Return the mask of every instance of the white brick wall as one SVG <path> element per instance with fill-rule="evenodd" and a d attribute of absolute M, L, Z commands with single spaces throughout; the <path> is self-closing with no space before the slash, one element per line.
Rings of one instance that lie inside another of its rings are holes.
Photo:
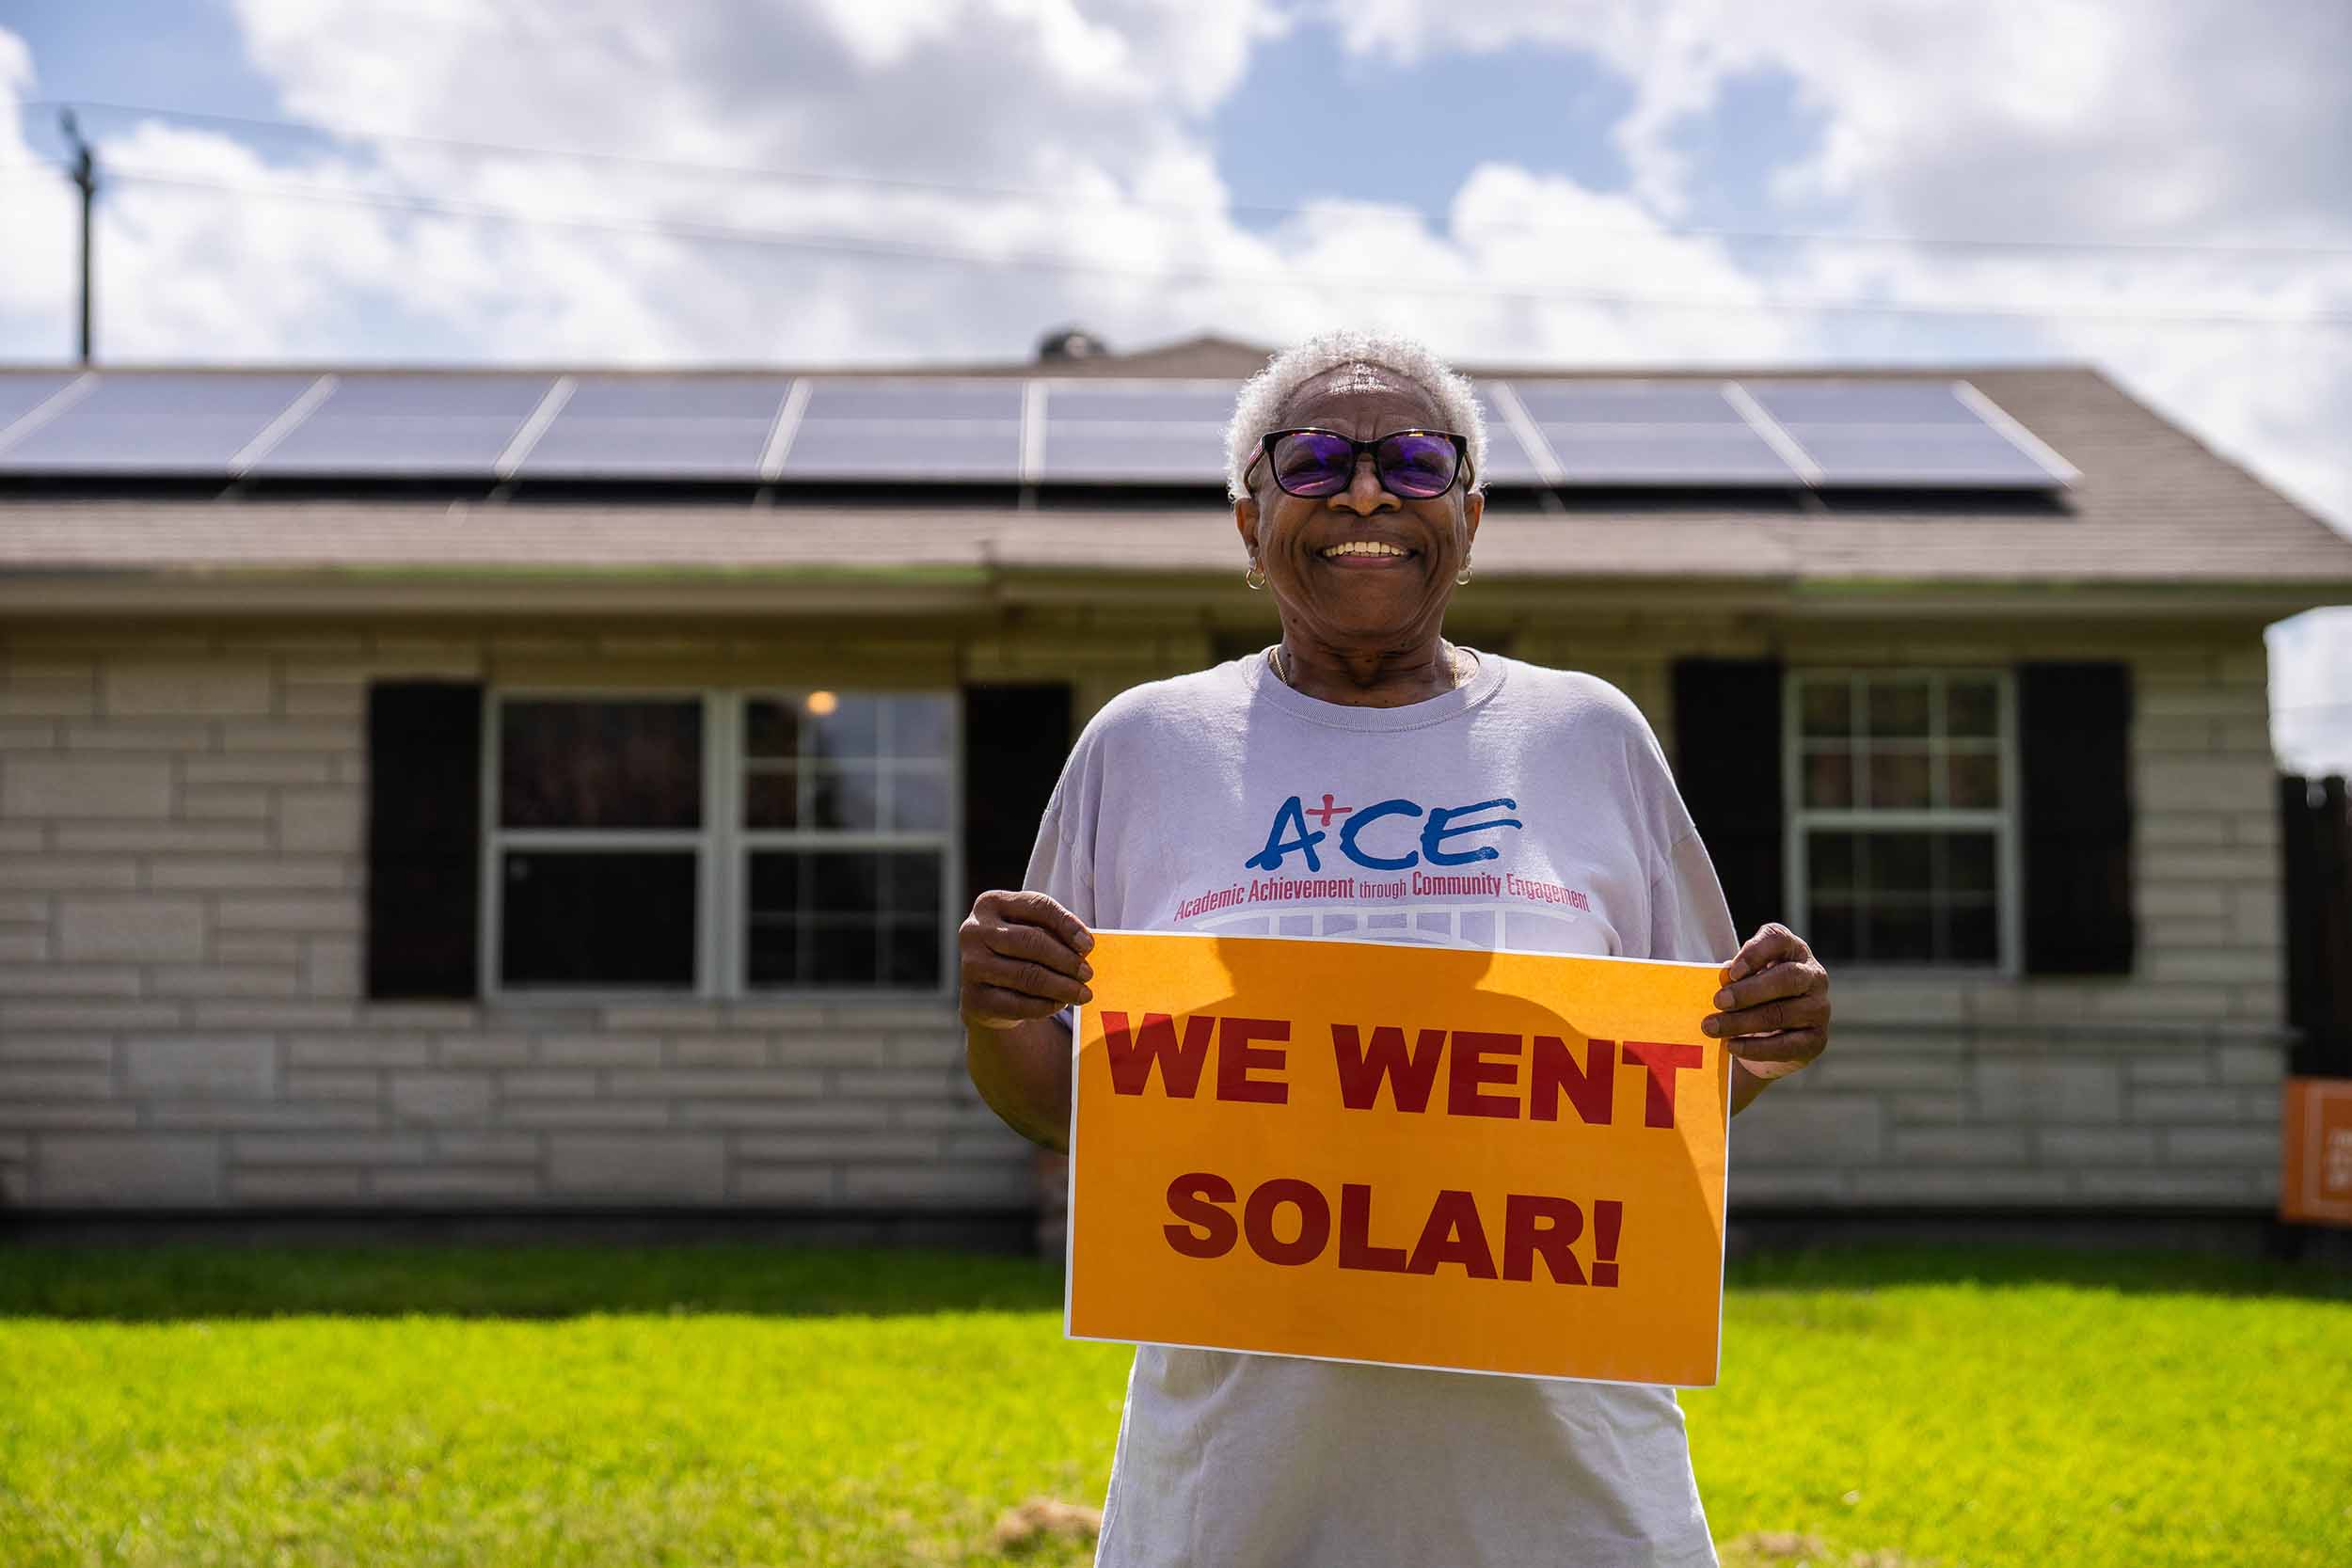
<path fill-rule="evenodd" d="M 965 1082 L 952 1006 L 657 1003 L 565 1007 L 370 1004 L 360 996 L 364 681 L 377 674 L 679 681 L 739 662 L 762 670 L 838 668 L 819 643 L 724 634 L 416 633 L 317 628 L 158 636 L 20 628 L 0 635 L 0 1203 L 32 1206 L 613 1204 L 1006 1207 L 1033 1200 L 1029 1149 L 1003 1129 Z M 1820 1066 L 1774 1088 L 1733 1124 L 1733 1204 L 2267 1204 L 2275 1186 L 2280 1000 L 2278 866 L 2258 630 L 2201 652 L 2165 633 L 2128 647 L 2080 630 L 1935 643 L 1937 657 L 2131 657 L 2137 666 L 2140 974 L 2128 980 L 1888 982 L 1840 974 L 1836 1044 Z M 861 657 L 984 680 L 1077 675 L 1079 720 L 1128 685 L 1204 663 L 1210 640 L 1195 615 L 1026 611 L 1018 628 L 965 641 L 863 647 Z M 1553 617 L 1519 628 L 1462 626 L 1461 640 L 1606 675 L 1637 699 L 1670 742 L 1668 651 L 1754 653 L 1760 644 L 1720 620 L 1559 628 Z M 1787 635 L 1783 657 L 1894 660 L 1925 641 L 1867 629 Z"/>

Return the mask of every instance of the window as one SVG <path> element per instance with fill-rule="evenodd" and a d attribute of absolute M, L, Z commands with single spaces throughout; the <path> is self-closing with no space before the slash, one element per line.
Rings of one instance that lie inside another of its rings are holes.
<path fill-rule="evenodd" d="M 500 992 L 675 992 L 714 996 L 854 991 L 938 994 L 947 982 L 958 810 L 956 705 L 952 692 L 811 690 L 649 694 L 502 692 L 487 704 L 485 969 Z"/>
<path fill-rule="evenodd" d="M 1789 801 L 1789 899 L 1803 934 L 1824 961 L 2014 969 L 2016 949 L 2014 719 L 2011 679 L 2007 671 L 1802 671 L 1791 672 L 1784 710 L 1789 730 L 1783 748 Z"/>

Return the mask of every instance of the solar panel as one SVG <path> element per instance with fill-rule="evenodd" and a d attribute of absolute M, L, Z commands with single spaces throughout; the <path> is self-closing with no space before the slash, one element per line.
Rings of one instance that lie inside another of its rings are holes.
<path fill-rule="evenodd" d="M 518 422 L 538 407 L 556 379 L 547 374 L 450 374 L 387 372 L 342 373 L 332 393 L 312 419 L 373 418 L 501 419 Z"/>
<path fill-rule="evenodd" d="M 1225 425 L 1232 412 L 1235 382 L 1154 382 L 1063 380 L 1041 382 L 1030 418 L 1042 414 L 1042 429 L 1028 429 L 1036 464 L 1030 476 L 1047 483 L 1218 484 L 1223 479 Z"/>
<path fill-rule="evenodd" d="M 811 378 L 803 414 L 790 431 L 775 470 L 780 478 L 879 482 L 908 480 L 1012 483 L 1022 479 L 1022 439 L 1027 383 L 1016 378 Z"/>
<path fill-rule="evenodd" d="M 1070 422 L 1052 420 L 1045 430 L 1039 477 L 1045 480 L 1088 483 L 1222 483 L 1225 470 L 1223 425 L 1198 421 L 1113 423 L 1108 421 Z"/>
<path fill-rule="evenodd" d="M 1821 486 L 2005 488 L 2045 489 L 2062 485 L 2074 471 L 1973 388 L 1947 379 L 1745 381 L 1741 388 L 1814 466 L 1813 483 Z"/>
<path fill-rule="evenodd" d="M 670 374 L 585 375 L 577 378 L 575 389 L 556 420 L 556 427 L 575 419 L 608 420 L 753 420 L 771 421 L 793 384 L 789 376 L 750 375 L 703 376 Z"/>
<path fill-rule="evenodd" d="M 928 420 L 803 418 L 778 470 L 786 478 L 886 482 L 911 479 L 1012 483 L 1021 479 L 1021 423 L 1019 420 L 949 419 Z"/>
<path fill-rule="evenodd" d="M 1788 424 L 1786 429 L 1820 467 L 1820 484 L 2046 488 L 2058 483 L 2058 477 L 1995 430 L 1981 422 L 1967 425 L 1915 422 L 1875 424 Z"/>
<path fill-rule="evenodd" d="M 1145 383 L 1100 383 L 1059 381 L 1049 384 L 1046 404 L 1049 422 L 1151 422 L 1204 423 L 1223 427 L 1231 418 L 1238 387 L 1236 383 L 1181 383 L 1160 386 Z"/>
<path fill-rule="evenodd" d="M 370 477 L 489 478 L 501 454 L 551 390 L 555 380 L 546 375 L 439 375 L 365 372 L 342 377 L 314 411 L 284 435 L 253 467 L 258 476 L 344 474 Z"/>
<path fill-rule="evenodd" d="M 230 477 L 244 470 L 265 476 L 752 480 L 763 478 L 892 483 L 1218 483 L 1234 382 L 1060 378 L 600 373 L 574 378 L 525 373 L 130 372 L 0 372 L 0 472 Z M 1973 386 L 1947 378 L 1830 376 L 1726 382 L 1702 378 L 1544 378 L 1484 384 L 1489 447 L 1486 481 L 1496 485 L 2052 488 L 2071 481 L 2074 470 Z"/>
<path fill-rule="evenodd" d="M 756 481 L 771 420 L 585 419 L 558 417 L 532 448 L 516 471 L 523 479 L 574 476 Z"/>
<path fill-rule="evenodd" d="M 78 379 L 78 372 L 0 372 L 0 451 L 10 441 L 12 428 Z"/>
<path fill-rule="evenodd" d="M 1799 474 L 1760 435 L 1744 425 L 1544 425 L 1540 430 L 1559 464 L 1563 483 L 1599 485 L 1791 485 L 1802 482 Z"/>
<path fill-rule="evenodd" d="M 1718 383 L 1704 382 L 1625 381 L 1548 381 L 1514 380 L 1510 385 L 1533 420 L 1545 424 L 1740 424 L 1743 419 L 1723 395 Z"/>
<path fill-rule="evenodd" d="M 102 372 L 92 391 L 9 445 L 0 464 L 14 471 L 227 476 L 232 459 L 318 380 L 311 374 L 191 372 Z"/>
<path fill-rule="evenodd" d="M 1546 472 L 1523 442 L 1512 417 L 1491 398 L 1482 396 L 1478 401 L 1483 413 L 1487 437 L 1486 463 L 1480 479 L 1487 484 L 1517 485 L 1547 483 Z"/>
<path fill-rule="evenodd" d="M 1740 384 L 1772 419 L 1785 424 L 1905 424 L 1914 423 L 1982 424 L 1979 415 L 1961 401 L 1949 381 L 1750 380 Z"/>
<path fill-rule="evenodd" d="M 813 378 L 806 416 L 811 420 L 1021 420 L 1026 383 L 1017 378 L 988 379 L 866 378 Z"/>
<path fill-rule="evenodd" d="M 758 479 L 760 460 L 793 383 L 787 376 L 582 376 L 551 422 L 530 447 L 516 471 L 524 479 L 563 477 L 723 480 L 753 481 Z"/>
<path fill-rule="evenodd" d="M 1546 451 L 1528 454 L 1533 478 L 1572 486 L 1786 486 L 1803 483 L 1802 476 L 1748 420 L 1717 382 L 1697 381 L 1588 380 L 1515 380 L 1507 385 Z"/>

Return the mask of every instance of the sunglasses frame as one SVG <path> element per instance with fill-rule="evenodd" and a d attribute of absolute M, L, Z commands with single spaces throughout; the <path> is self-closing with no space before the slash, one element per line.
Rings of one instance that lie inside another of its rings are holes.
<path fill-rule="evenodd" d="M 1279 468 L 1275 463 L 1274 443 L 1286 436 L 1311 434 L 1326 436 L 1346 442 L 1353 449 L 1349 460 L 1351 482 L 1356 462 L 1368 452 L 1374 457 L 1375 472 L 1385 488 L 1390 487 L 1387 476 L 1381 470 L 1377 448 L 1389 441 L 1404 436 L 1422 436 L 1444 439 L 1453 445 L 1456 455 L 1454 470 L 1446 487 L 1429 496 L 1406 498 L 1415 499 L 1435 499 L 1447 494 L 1459 483 L 1467 490 L 1472 483 L 1468 438 L 1457 432 L 1416 427 L 1396 430 L 1361 441 L 1326 427 L 1292 427 L 1265 433 L 1242 478 L 1246 486 L 1261 457 L 1266 462 L 1279 490 L 1299 499 L 1324 499 L 1343 492 L 1346 487 L 1316 495 L 1302 495 L 1282 484 Z"/>

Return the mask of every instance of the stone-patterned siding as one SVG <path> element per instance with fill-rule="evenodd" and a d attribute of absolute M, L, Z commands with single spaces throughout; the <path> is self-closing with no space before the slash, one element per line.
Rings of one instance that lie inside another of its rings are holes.
<path fill-rule="evenodd" d="M 1034 611 L 961 638 L 775 637 L 772 632 L 261 628 L 152 634 L 23 626 L 0 634 L 0 1204 L 38 1207 L 737 1205 L 848 1210 L 1023 1207 L 1035 1200 L 1029 1152 L 970 1090 L 952 1004 L 372 1005 L 358 995 L 364 683 L 371 675 L 463 674 L 501 682 L 619 684 L 901 675 L 915 680 L 1076 678 L 1081 717 L 1135 682 L 1201 666 L 1211 644 L 1195 613 Z M 2136 653 L 2141 973 L 2128 980 L 1897 983 L 1841 976 L 1835 1052 L 1734 1122 L 1734 1204 L 2261 1205 L 2275 1192 L 2281 1008 L 2277 857 L 2260 634 L 2251 627 L 2200 653 L 2178 632 L 2149 633 Z M 1549 618 L 1457 637 L 1616 680 L 1672 741 L 1668 650 L 1755 652 L 1718 621 L 1559 634 Z M 1783 657 L 1893 661 L 2095 656 L 2111 648 L 2018 639 L 1944 647 L 1883 632 L 1781 641 Z"/>

